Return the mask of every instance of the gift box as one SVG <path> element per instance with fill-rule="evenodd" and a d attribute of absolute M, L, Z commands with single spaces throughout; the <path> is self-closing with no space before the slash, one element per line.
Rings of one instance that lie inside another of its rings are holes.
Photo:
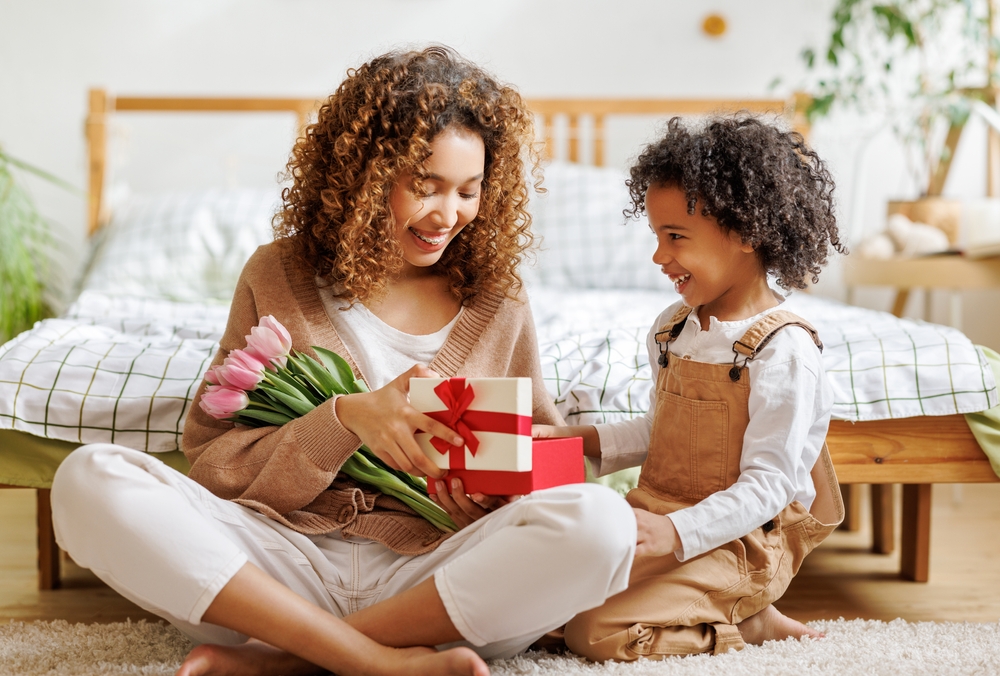
<path fill-rule="evenodd" d="M 462 447 L 454 446 L 427 433 L 418 433 L 416 437 L 423 451 L 438 467 L 449 470 L 447 478 L 460 477 L 468 493 L 478 492 L 491 495 L 523 494 L 542 488 L 584 481 L 582 441 L 578 439 L 531 440 L 532 388 L 530 378 L 411 378 L 410 383 L 410 402 L 415 408 L 457 432 L 466 441 Z M 429 482 L 429 490 L 433 492 L 433 482 Z"/>
<path fill-rule="evenodd" d="M 534 439 L 532 445 L 532 469 L 525 471 L 503 471 L 450 469 L 443 480 L 447 482 L 454 478 L 462 479 L 465 493 L 481 493 L 485 495 L 524 495 L 540 489 L 585 481 L 582 437 L 552 439 Z M 428 491 L 431 495 L 436 493 L 435 481 L 428 480 Z"/>

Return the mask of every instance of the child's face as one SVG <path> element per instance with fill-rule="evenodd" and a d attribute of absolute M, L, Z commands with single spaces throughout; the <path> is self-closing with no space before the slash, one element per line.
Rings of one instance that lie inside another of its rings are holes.
<path fill-rule="evenodd" d="M 702 215 L 700 205 L 696 206 L 695 214 L 688 214 L 686 194 L 676 186 L 650 186 L 646 193 L 645 204 L 650 227 L 657 238 L 657 248 L 652 259 L 671 280 L 686 304 L 691 307 L 704 306 L 703 316 L 715 316 L 721 320 L 743 319 L 757 313 L 741 316 L 761 293 L 773 298 L 767 287 L 766 276 L 752 247 L 743 243 L 736 232 L 723 229 L 714 218 Z"/>
<path fill-rule="evenodd" d="M 483 139 L 476 133 L 461 128 L 450 128 L 441 132 L 430 144 L 432 153 L 423 166 L 428 177 L 423 184 L 424 196 L 419 196 L 410 191 L 412 175 L 407 172 L 398 178 L 390 194 L 390 208 L 396 222 L 396 236 L 402 250 L 406 268 L 403 273 L 414 272 L 413 268 L 425 268 L 437 262 L 448 245 L 478 214 L 485 163 L 485 149 Z"/>

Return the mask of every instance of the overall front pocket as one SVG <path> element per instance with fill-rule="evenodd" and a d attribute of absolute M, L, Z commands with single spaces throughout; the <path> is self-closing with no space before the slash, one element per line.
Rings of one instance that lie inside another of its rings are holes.
<path fill-rule="evenodd" d="M 659 391 L 648 456 L 641 469 L 640 484 L 647 484 L 666 494 L 697 501 L 727 487 L 729 411 L 727 403 L 722 401 L 705 401 L 688 399 L 671 393 Z"/>

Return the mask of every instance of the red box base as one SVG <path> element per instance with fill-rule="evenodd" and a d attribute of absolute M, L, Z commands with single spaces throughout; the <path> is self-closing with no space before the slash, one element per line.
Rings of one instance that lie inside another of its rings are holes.
<path fill-rule="evenodd" d="M 534 439 L 532 443 L 532 470 L 523 472 L 507 471 L 471 470 L 467 469 L 451 470 L 444 477 L 445 482 L 455 477 L 461 479 L 466 493 L 481 493 L 485 495 L 521 495 L 545 488 L 574 483 L 583 483 L 585 478 L 582 437 L 553 439 Z M 436 493 L 434 480 L 428 480 L 428 491 L 431 495 Z"/>

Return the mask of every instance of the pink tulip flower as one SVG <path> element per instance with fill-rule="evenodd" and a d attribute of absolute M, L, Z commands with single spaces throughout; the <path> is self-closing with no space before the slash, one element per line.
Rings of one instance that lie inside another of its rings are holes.
<path fill-rule="evenodd" d="M 261 317 L 259 325 L 251 328 L 251 335 L 246 336 L 248 352 L 264 364 L 270 366 L 274 361 L 282 366 L 286 365 L 288 356 L 292 348 L 292 340 L 288 331 L 272 315 Z"/>
<path fill-rule="evenodd" d="M 199 406 L 209 415 L 216 419 L 223 420 L 229 418 L 235 413 L 249 406 L 249 398 L 244 391 L 225 387 L 218 385 L 209 385 L 199 401 Z"/>
<path fill-rule="evenodd" d="M 205 375 L 205 380 L 211 385 L 217 385 L 233 389 L 241 389 L 241 388 L 227 381 L 220 371 L 222 364 L 211 367 Z"/>
<path fill-rule="evenodd" d="M 235 349 L 230 352 L 221 365 L 217 366 L 213 369 L 215 377 L 220 380 L 220 385 L 226 385 L 233 388 L 249 391 L 255 389 L 263 378 L 264 364 L 253 355 L 243 350 Z"/>

